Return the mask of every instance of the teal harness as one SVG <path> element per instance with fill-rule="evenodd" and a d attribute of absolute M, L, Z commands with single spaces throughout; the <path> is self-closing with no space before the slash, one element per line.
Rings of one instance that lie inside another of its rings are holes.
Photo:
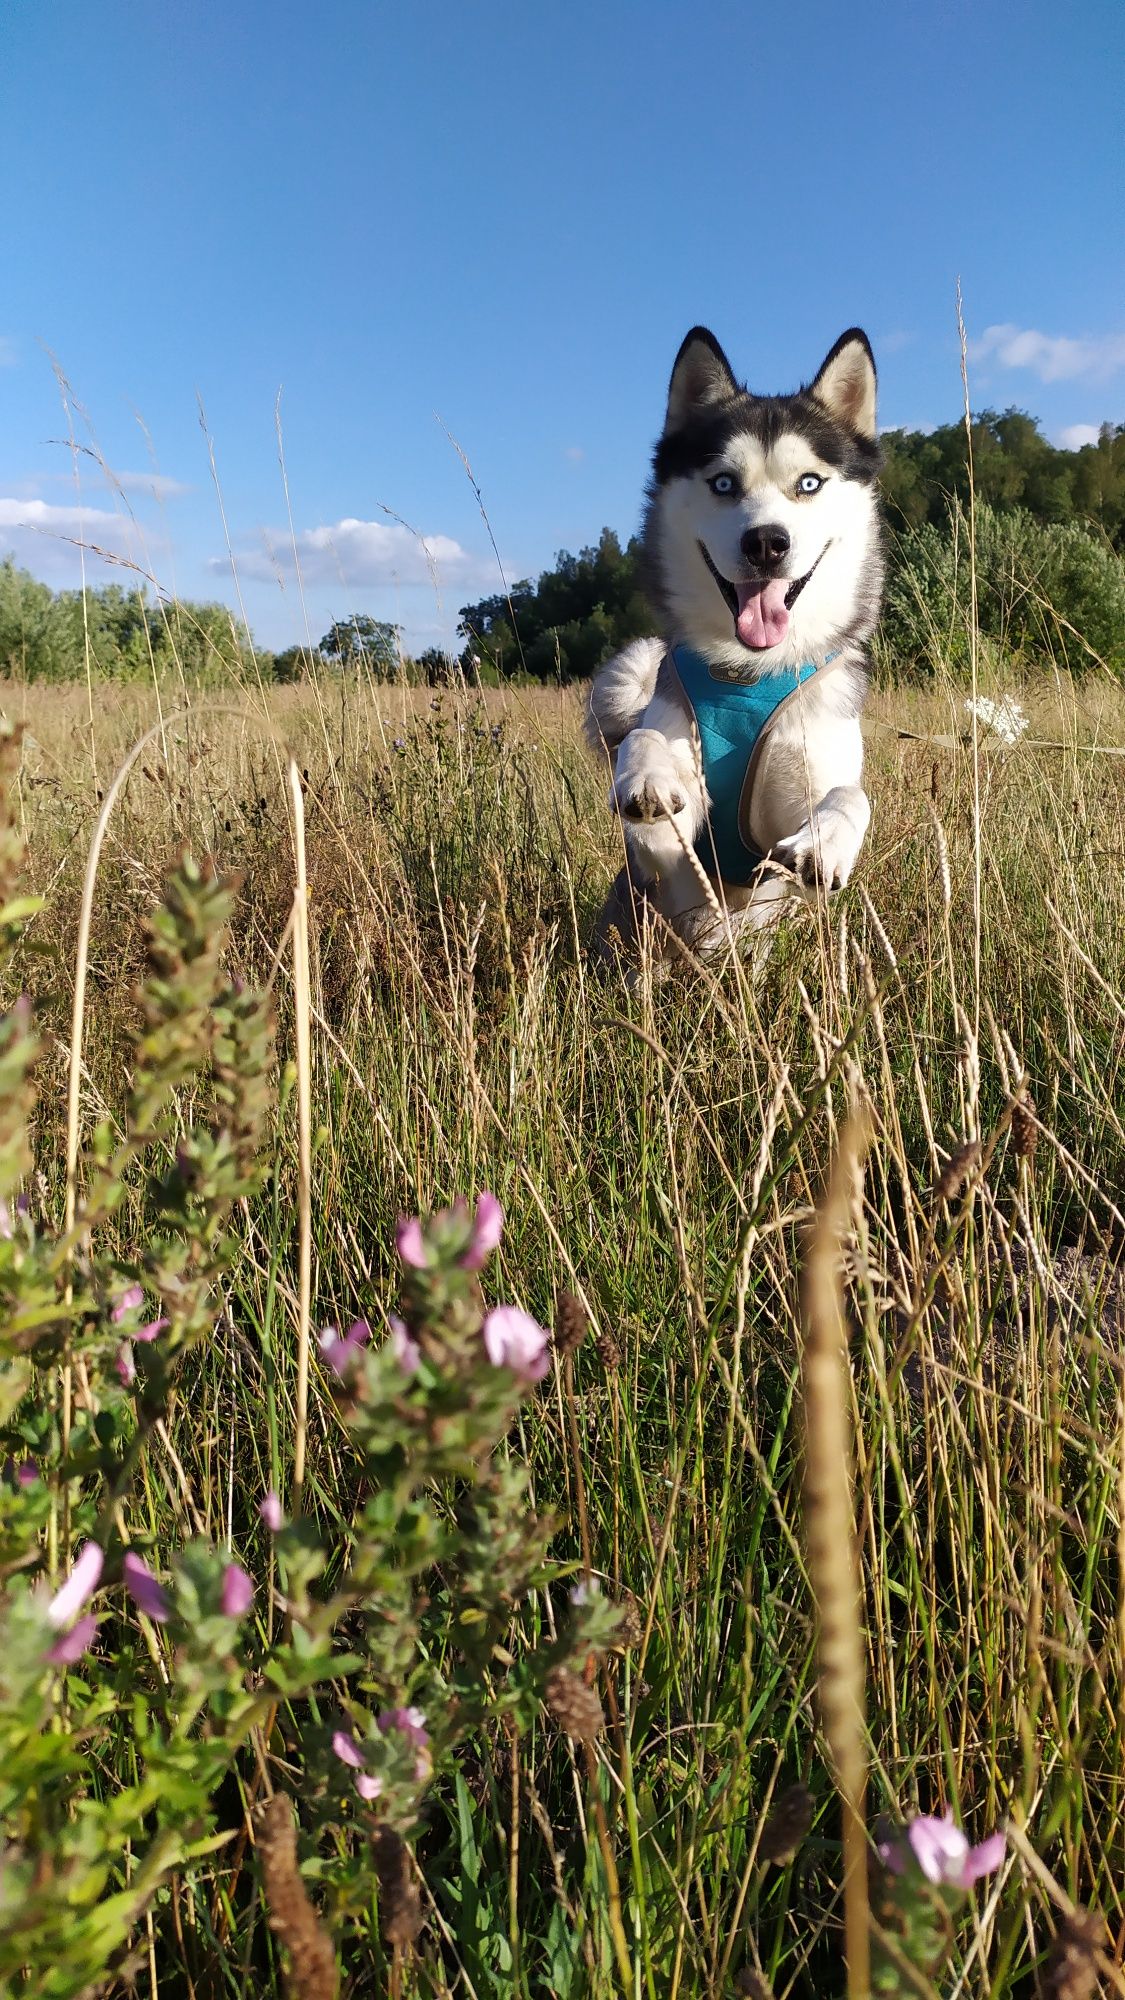
<path fill-rule="evenodd" d="M 708 875 L 733 886 L 749 886 L 765 856 L 754 845 L 750 831 L 752 778 L 763 739 L 783 704 L 837 654 L 830 654 L 822 661 L 779 670 L 744 683 L 717 680 L 703 658 L 683 645 L 671 649 L 668 658 L 692 712 L 698 732 L 703 773 L 711 804 L 706 822 L 696 842 L 696 854 Z"/>

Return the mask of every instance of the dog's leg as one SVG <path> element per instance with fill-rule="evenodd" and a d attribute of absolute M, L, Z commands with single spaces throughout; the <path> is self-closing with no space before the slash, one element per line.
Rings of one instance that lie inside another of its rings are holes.
<path fill-rule="evenodd" d="M 755 832 L 764 850 L 794 873 L 793 890 L 798 894 L 843 888 L 852 874 L 870 822 L 871 806 L 862 785 L 863 743 L 858 716 L 835 713 L 826 705 L 833 692 L 831 684 L 805 705 L 787 708 L 765 746 L 755 792 Z"/>
<path fill-rule="evenodd" d="M 663 914 L 670 919 L 701 901 L 702 893 L 697 874 L 685 849 L 691 850 L 704 822 L 704 798 L 694 745 L 685 735 L 668 736 L 661 729 L 644 725 L 627 735 L 617 754 L 611 804 L 620 815 L 633 871 L 642 881 L 659 885 L 658 902 Z"/>
<path fill-rule="evenodd" d="M 646 899 L 643 886 L 631 878 L 629 869 L 623 866 L 611 886 L 594 928 L 590 948 L 591 957 L 596 962 L 612 961 L 623 955 L 632 955 L 637 951 L 645 917 Z"/>
<path fill-rule="evenodd" d="M 807 890 L 825 889 L 832 891 L 844 887 L 852 874 L 871 819 L 871 805 L 860 785 L 840 785 L 827 792 L 794 835 L 778 842 L 773 850 L 777 858 L 793 869 L 798 881 Z"/>
<path fill-rule="evenodd" d="M 655 638 L 633 640 L 598 669 L 591 684 L 586 717 L 586 736 L 592 749 L 613 752 L 642 720 L 655 692 L 660 664 L 665 652 L 664 641 Z"/>

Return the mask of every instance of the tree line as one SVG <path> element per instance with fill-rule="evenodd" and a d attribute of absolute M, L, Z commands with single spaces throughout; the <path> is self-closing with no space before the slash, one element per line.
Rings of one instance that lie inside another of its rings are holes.
<path fill-rule="evenodd" d="M 963 422 L 928 432 L 886 432 L 881 486 L 888 529 L 888 585 L 877 649 L 893 672 L 925 671 L 940 659 L 955 668 L 968 653 L 966 564 L 970 491 L 975 495 L 978 621 L 985 639 L 1033 664 L 1046 658 L 1077 670 L 1097 660 L 1125 672 L 1125 426 L 1104 425 L 1097 441 L 1072 452 L 1052 445 L 1029 414 L 984 411 L 970 423 L 971 447 Z M 652 615 L 643 596 L 639 542 L 622 543 L 608 527 L 593 547 L 559 555 L 553 570 L 460 610 L 464 671 L 503 678 L 583 680 L 627 640 L 652 630 Z"/>
<path fill-rule="evenodd" d="M 30 681 L 68 681 L 81 676 L 122 681 L 178 678 L 193 686 L 226 685 L 233 679 L 260 679 L 282 683 L 301 680 L 317 669 L 357 672 L 365 668 L 374 679 L 392 680 L 414 664 L 404 660 L 400 627 L 362 614 L 335 623 L 316 645 L 273 651 L 256 645 L 248 628 L 225 605 L 177 600 L 153 602 L 144 591 L 111 584 L 96 589 L 55 591 L 7 558 L 0 561 L 0 677 Z"/>
<path fill-rule="evenodd" d="M 398 626 L 362 613 L 335 622 L 315 646 L 269 651 L 222 605 L 155 602 L 116 583 L 89 592 L 53 591 L 9 559 L 0 561 L 0 677 L 62 681 L 85 675 L 117 680 L 178 678 L 196 687 L 248 679 L 295 681 L 320 671 L 441 684 L 461 671 L 474 680 L 570 683 L 587 678 L 621 645 L 654 629 L 643 587 L 639 544 L 604 527 L 595 545 L 559 554 L 552 569 L 459 610 L 460 659 L 434 647 L 411 659 Z M 1125 426 L 1103 426 L 1097 441 L 1072 452 L 1051 445 L 1028 414 L 1011 409 L 975 416 L 970 433 L 979 619 L 985 638 L 1034 662 L 1045 657 L 1078 669 L 1095 658 L 1125 672 Z M 965 426 L 957 422 L 930 432 L 885 433 L 882 488 L 889 531 L 889 578 L 880 644 L 894 670 L 924 669 L 939 657 L 955 665 L 966 644 L 963 615 L 971 459 Z"/>

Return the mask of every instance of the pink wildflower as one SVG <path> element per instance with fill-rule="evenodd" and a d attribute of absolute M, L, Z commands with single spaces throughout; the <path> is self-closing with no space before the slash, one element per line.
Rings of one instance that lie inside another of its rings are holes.
<path fill-rule="evenodd" d="M 1003 1832 L 994 1833 L 976 1847 L 971 1847 L 964 1833 L 955 1824 L 950 1812 L 941 1818 L 921 1816 L 913 1820 L 906 1830 L 908 1849 L 894 1839 L 880 1844 L 879 1853 L 885 1865 L 894 1873 L 903 1873 L 910 1854 L 927 1880 L 938 1886 L 949 1886 L 967 1890 L 982 1876 L 995 1870 L 1003 1860 L 1006 1844 Z"/>
<path fill-rule="evenodd" d="M 131 1387 L 136 1378 L 136 1371 L 131 1344 L 125 1341 L 119 1350 L 115 1360 L 115 1369 L 122 1383 L 126 1388 Z"/>
<path fill-rule="evenodd" d="M 249 1574 L 237 1564 L 231 1563 L 225 1567 L 222 1586 L 221 1607 L 224 1616 L 234 1619 L 241 1619 L 249 1609 L 254 1596 L 254 1586 Z"/>
<path fill-rule="evenodd" d="M 285 1522 L 284 1512 L 278 1495 L 271 1489 L 262 1500 L 259 1509 L 260 1517 L 270 1532 L 274 1534 L 280 1532 Z"/>
<path fill-rule="evenodd" d="M 74 1564 L 69 1577 L 47 1605 L 45 1615 L 49 1625 L 57 1630 L 67 1625 L 82 1610 L 97 1588 L 104 1564 L 104 1553 L 96 1543 L 88 1541 L 84 1545 Z"/>
<path fill-rule="evenodd" d="M 479 1270 L 488 1257 L 497 1247 L 501 1239 L 503 1224 L 503 1210 L 495 1195 L 483 1191 L 478 1200 L 470 1243 L 460 1260 L 462 1267 L 471 1270 Z"/>
<path fill-rule="evenodd" d="M 46 1654 L 48 1664 L 66 1667 L 73 1665 L 88 1649 L 96 1633 L 98 1621 L 93 1613 L 81 1617 L 70 1631 L 61 1634 Z"/>
<path fill-rule="evenodd" d="M 430 1740 L 422 1711 L 415 1706 L 399 1707 L 381 1712 L 377 1719 L 380 1730 L 384 1732 L 395 1731 L 401 1732 L 416 1748 L 425 1749 Z"/>
<path fill-rule="evenodd" d="M 21 1463 L 16 1474 L 17 1485 L 22 1489 L 26 1489 L 38 1483 L 39 1475 L 37 1465 L 33 1459 L 28 1459 Z"/>
<path fill-rule="evenodd" d="M 969 1888 L 984 1875 L 994 1872 L 1002 1863 L 1006 1849 L 1006 1839 L 1003 1831 L 997 1831 L 969 1850 L 962 1872 L 961 1881 L 962 1887 Z"/>
<path fill-rule="evenodd" d="M 165 1591 L 141 1558 L 131 1551 L 125 1555 L 123 1563 L 123 1580 L 138 1609 L 155 1622 L 165 1622 L 171 1613 Z"/>
<path fill-rule="evenodd" d="M 427 1268 L 429 1259 L 419 1218 L 400 1216 L 396 1231 L 396 1248 L 402 1262 L 412 1268 L 419 1269 Z"/>
<path fill-rule="evenodd" d="M 134 1330 L 131 1336 L 134 1340 L 147 1343 L 153 1341 L 170 1323 L 169 1318 L 161 1316 Z"/>
<path fill-rule="evenodd" d="M 354 1322 L 345 1335 L 341 1336 L 334 1327 L 326 1328 L 319 1337 L 320 1352 L 325 1362 L 339 1378 L 343 1378 L 350 1370 L 370 1335 L 370 1326 L 366 1320 L 361 1319 Z"/>
<path fill-rule="evenodd" d="M 126 1317 L 129 1312 L 143 1304 L 143 1288 L 138 1284 L 134 1283 L 127 1288 L 112 1309 L 110 1318 L 114 1324 L 120 1324 Z"/>
<path fill-rule="evenodd" d="M 421 1351 L 419 1345 L 412 1337 L 405 1323 L 398 1315 L 390 1314 L 388 1318 L 390 1327 L 392 1351 L 404 1374 L 413 1375 L 419 1366 Z"/>
<path fill-rule="evenodd" d="M 415 1706 L 394 1708 L 380 1713 L 377 1719 L 380 1730 L 385 1733 L 393 1731 L 402 1734 L 417 1752 L 414 1764 L 414 1777 L 417 1782 L 423 1782 L 429 1777 L 432 1768 L 429 1752 L 430 1737 L 425 1725 L 425 1719 L 421 1710 Z"/>
<path fill-rule="evenodd" d="M 489 1360 L 496 1366 L 506 1366 L 527 1382 L 538 1382 L 547 1373 L 549 1365 L 548 1349 L 549 1335 L 529 1314 L 514 1306 L 498 1306 L 488 1313 L 483 1326 L 483 1340 Z"/>
<path fill-rule="evenodd" d="M 383 1780 L 379 1777 L 368 1773 L 364 1770 L 361 1752 L 354 1740 L 346 1731 L 341 1730 L 334 1733 L 332 1740 L 332 1749 L 341 1762 L 357 1772 L 355 1788 L 361 1798 L 369 1802 L 380 1796 L 383 1790 Z"/>
<path fill-rule="evenodd" d="M 332 1735 L 331 1744 L 333 1751 L 340 1761 L 354 1769 L 362 1769 L 363 1761 L 358 1748 L 353 1738 L 343 1730 L 338 1730 Z"/>

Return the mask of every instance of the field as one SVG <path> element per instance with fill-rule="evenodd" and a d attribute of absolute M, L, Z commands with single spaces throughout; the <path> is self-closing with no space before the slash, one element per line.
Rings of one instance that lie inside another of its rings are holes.
<path fill-rule="evenodd" d="M 441 1532 L 466 1533 L 456 1498 L 476 1478 L 487 1488 L 500 1623 L 478 1657 L 442 1555 L 416 1569 L 409 1617 L 390 1581 L 399 1522 L 375 1582 L 414 1635 L 414 1660 L 349 1602 L 335 1638 L 342 1664 L 256 1710 L 176 1842 L 160 1815 L 161 1762 L 95 1889 L 74 1890 L 74 1909 L 105 1897 L 121 1937 L 69 1967 L 45 1916 L 9 1975 L 12 1993 L 275 1994 L 299 1961 L 254 1808 L 274 1791 L 297 1799 L 305 1877 L 351 1995 L 843 1995 L 841 1811 L 817 1698 L 817 1618 L 802 1481 L 800 1272 L 841 1131 L 868 1130 L 861 1186 L 839 1225 L 865 1645 L 868 1822 L 953 1810 L 975 1840 L 1005 1828 L 1005 1860 L 938 1926 L 942 1971 L 909 1971 L 873 1874 L 883 1992 L 991 1997 L 1125 1992 L 1125 1693 L 1120 1565 L 1125 1117 L 1125 758 L 1125 700 L 1107 678 L 1014 689 L 1031 718 L 1024 742 L 971 733 L 961 686 L 875 692 L 867 728 L 873 828 L 855 883 L 827 909 L 794 913 L 757 984 L 736 964 L 627 985 L 591 967 L 584 948 L 618 853 L 602 777 L 580 746 L 577 696 L 324 685 L 206 696 L 185 714 L 169 691 L 4 686 L 0 710 L 25 728 L 14 798 L 29 891 L 44 900 L 15 947 L 7 983 L 31 994 L 39 1028 L 30 1215 L 46 1236 L 64 1224 L 67 1054 L 83 874 L 98 812 L 121 758 L 154 729 L 111 813 L 93 896 L 81 1095 L 81 1190 L 120 1140 L 137 1053 L 145 926 L 183 849 L 239 878 L 222 965 L 275 997 L 278 1063 L 268 1068 L 267 1181 L 230 1201 L 222 1267 L 151 1422 L 119 1406 L 104 1313 L 87 1312 L 88 1401 L 78 1371 L 73 1426 L 130 1469 L 107 1514 L 93 1455 L 53 1482 L 37 1517 L 59 1580 L 77 1543 L 107 1523 L 164 1577 L 192 1539 L 230 1549 L 258 1585 L 246 1633 L 179 1745 L 218 1742 L 301 1595 L 257 1511 L 266 1491 L 301 1501 L 329 1553 L 318 1591 L 360 1575 L 378 1497 L 376 1445 L 357 1446 L 342 1385 L 313 1349 L 307 1414 L 301 1410 L 300 1082 L 310 1077 L 312 1327 L 370 1320 L 378 1346 L 401 1285 L 395 1221 L 492 1190 L 506 1219 L 483 1289 L 551 1326 L 564 1287 L 590 1328 L 506 1414 L 496 1455 L 439 1474 Z M 88 1760 L 99 1810 L 138 1779 L 143 1734 L 176 1672 L 174 1628 L 119 1605 L 95 1656 L 69 1673 L 50 1726 Z M 395 1687 L 412 1703 L 461 1690 L 440 1720 L 427 1708 L 435 1768 L 400 1819 L 422 1926 L 397 1934 L 385 1860 L 334 1786 L 331 1734 Z M 606 1723 L 587 1732 L 538 1699 L 535 1656 L 558 1647 L 571 1585 L 588 1571 L 626 1619 L 571 1664 L 600 1690 Z M 131 1273 L 152 1232 L 133 1166 L 92 1224 L 94 1256 Z M 311 990 L 290 947 L 295 868 L 287 752 L 303 773 Z M 549 1557 L 504 1595 L 501 1515 L 555 1517 Z M 57 1463 L 72 1349 L 36 1353 L 40 1461 Z M 85 1820 L 72 1774 L 66 1804 L 38 1825 L 7 1798 L 20 1867 Z M 1061 1925 L 1087 1985 L 1045 1961 Z M 203 1081 L 188 1077 L 174 1114 L 186 1134 Z"/>

